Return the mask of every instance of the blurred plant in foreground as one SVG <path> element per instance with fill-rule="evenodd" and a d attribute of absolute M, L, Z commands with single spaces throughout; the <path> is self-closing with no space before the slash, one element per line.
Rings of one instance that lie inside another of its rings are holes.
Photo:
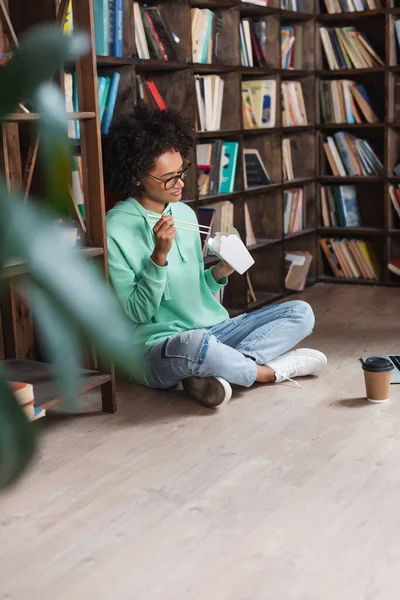
<path fill-rule="evenodd" d="M 18 194 L 9 195 L 4 179 L 0 177 L 0 295 L 2 291 L 2 272 L 7 262 L 16 258 L 27 264 L 28 272 L 18 282 L 33 313 L 46 358 L 53 364 L 60 392 L 68 404 L 76 400 L 79 390 L 78 370 L 80 363 L 80 342 L 82 338 L 96 348 L 100 355 L 108 357 L 123 371 L 128 371 L 129 349 L 128 325 L 119 305 L 95 268 L 75 250 L 62 243 L 54 219 L 68 214 L 71 200 L 69 190 L 71 171 L 71 154 L 67 132 L 67 122 L 64 97 L 52 79 L 65 62 L 73 61 L 87 51 L 89 44 L 86 36 L 76 31 L 72 36 L 63 36 L 58 26 L 44 25 L 31 30 L 25 36 L 9 61 L 0 71 L 0 120 L 15 110 L 20 102 L 30 102 L 41 115 L 39 123 L 40 148 L 45 184 L 45 193 L 40 202 L 25 202 Z M 30 463 L 36 447 L 35 427 L 28 422 L 7 384 L 3 368 L 0 362 L 0 490 L 16 481 Z"/>

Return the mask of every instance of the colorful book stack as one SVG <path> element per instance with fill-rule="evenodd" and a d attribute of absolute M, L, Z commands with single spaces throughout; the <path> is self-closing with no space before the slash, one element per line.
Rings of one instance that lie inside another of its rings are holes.
<path fill-rule="evenodd" d="M 257 128 L 270 128 L 275 127 L 276 117 L 276 80 L 251 80 L 242 82 L 242 105 L 244 126 L 246 129 Z"/>
<path fill-rule="evenodd" d="M 198 179 L 199 195 L 232 193 L 234 189 L 239 142 L 225 141 L 219 139 L 206 143 L 197 145 L 196 149 L 197 157 Z"/>
<path fill-rule="evenodd" d="M 179 52 L 178 39 L 171 30 L 160 9 L 156 7 L 147 6 L 143 7 L 134 1 L 134 19 L 136 48 L 138 58 L 143 59 L 154 59 L 168 61 L 180 61 L 181 59 Z"/>
<path fill-rule="evenodd" d="M 116 71 L 110 75 L 98 76 L 98 83 L 99 113 L 100 116 L 101 128 L 102 134 L 107 134 L 111 125 L 118 93 L 120 81 L 120 73 Z M 65 74 L 65 90 L 67 110 L 71 105 L 75 112 L 79 112 L 79 103 L 75 75 L 71 76 Z M 69 133 L 70 137 L 80 138 L 80 124 L 78 120 L 74 124 L 75 136 L 73 130 L 69 129 Z M 71 81 L 70 77 L 72 77 L 72 86 Z"/>
<path fill-rule="evenodd" d="M 282 127 L 299 126 L 306 126 L 308 123 L 302 88 L 301 83 L 296 81 L 285 81 L 281 83 L 282 97 Z"/>
<path fill-rule="evenodd" d="M 195 85 L 197 101 L 198 117 L 198 130 L 205 131 L 218 131 L 221 127 L 222 107 L 223 103 L 224 81 L 219 75 L 206 75 L 204 76 L 195 76 Z"/>
<path fill-rule="evenodd" d="M 8 381 L 8 385 L 10 388 L 19 404 L 23 409 L 24 413 L 26 417 L 29 421 L 33 421 L 38 419 L 44 417 L 46 413 L 44 409 L 34 406 L 34 395 L 33 388 L 32 384 L 24 383 L 22 382 Z"/>
<path fill-rule="evenodd" d="M 304 196 L 304 192 L 303 188 L 293 188 L 288 190 L 284 190 L 284 233 L 287 234 L 295 233 L 305 230 L 306 216 Z"/>
<path fill-rule="evenodd" d="M 124 0 L 93 0 L 94 24 L 95 36 L 96 54 L 102 56 L 108 56 L 123 57 L 123 38 Z M 73 28 L 73 19 L 72 4 L 70 0 L 68 7 L 66 20 L 64 26 L 64 33 L 69 34 Z M 58 0 L 59 5 L 61 0 Z"/>
<path fill-rule="evenodd" d="M 336 278 L 353 279 L 379 280 L 381 271 L 371 244 L 365 241 L 356 239 L 321 239 L 320 243 L 323 252 L 333 273 Z"/>
<path fill-rule="evenodd" d="M 137 75 L 136 77 L 138 93 L 140 100 L 146 104 L 154 110 L 158 109 L 162 110 L 166 110 L 166 105 L 154 81 L 146 79 L 141 75 Z"/>
<path fill-rule="evenodd" d="M 382 7 L 380 0 L 324 0 L 326 9 L 329 14 L 341 13 L 346 12 L 361 12 L 371 10 L 381 9 Z"/>
<path fill-rule="evenodd" d="M 381 176 L 383 173 L 383 165 L 368 141 L 360 139 L 345 132 L 338 132 L 332 137 L 328 136 L 324 145 L 324 149 L 331 169 L 334 176 Z"/>
<path fill-rule="evenodd" d="M 349 185 L 344 185 L 340 186 L 321 186 L 321 218 L 323 227 L 357 227 L 362 225 L 361 220 L 356 190 L 355 186 Z"/>
<path fill-rule="evenodd" d="M 217 63 L 219 58 L 221 38 L 222 16 L 220 12 L 214 12 L 208 9 L 191 8 L 192 32 L 192 59 L 194 63 L 208 64 Z"/>
<path fill-rule="evenodd" d="M 330 69 L 334 70 L 338 69 L 367 68 L 384 65 L 383 61 L 374 50 L 365 34 L 360 32 L 353 26 L 338 28 L 327 28 L 321 27 L 320 32 L 322 43 L 327 61 Z"/>
<path fill-rule="evenodd" d="M 303 45 L 303 26 L 283 26 L 281 29 L 281 65 L 283 69 L 302 69 Z"/>
<path fill-rule="evenodd" d="M 365 122 L 372 123 L 378 122 L 378 118 L 371 107 L 371 102 L 367 93 L 365 86 L 350 80 L 332 80 L 328 81 L 320 81 L 320 99 L 322 119 L 324 123 L 347 123 L 349 124 L 362 123 L 364 118 Z"/>
<path fill-rule="evenodd" d="M 246 67 L 262 67 L 266 66 L 266 60 L 264 52 L 266 41 L 266 21 L 256 21 L 249 19 L 242 19 L 240 23 L 240 42 L 241 64 Z"/>

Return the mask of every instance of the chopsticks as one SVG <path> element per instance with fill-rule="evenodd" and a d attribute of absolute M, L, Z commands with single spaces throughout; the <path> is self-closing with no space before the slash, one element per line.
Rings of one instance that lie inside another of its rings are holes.
<path fill-rule="evenodd" d="M 192 231 L 190 232 L 200 233 L 208 235 L 211 231 L 211 227 L 196 224 L 196 223 L 182 221 L 178 220 L 174 220 L 174 224 L 177 230 L 181 230 Z M 147 214 L 147 218 L 154 223 L 158 222 L 160 216 L 153 215 L 151 214 Z M 185 227 L 186 224 L 192 227 Z"/>

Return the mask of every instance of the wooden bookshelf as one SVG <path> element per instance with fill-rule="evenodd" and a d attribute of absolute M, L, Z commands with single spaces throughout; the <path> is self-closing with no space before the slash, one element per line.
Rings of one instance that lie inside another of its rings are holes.
<path fill-rule="evenodd" d="M 75 250 L 90 260 L 94 260 L 102 269 L 107 280 L 108 267 L 105 228 L 105 212 L 97 81 L 96 59 L 92 45 L 90 52 L 76 65 L 79 99 L 81 111 L 68 114 L 69 118 L 80 121 L 81 138 L 78 147 L 81 153 L 87 229 L 86 247 Z M 34 383 L 35 391 L 35 403 L 45 408 L 52 408 L 62 401 L 56 389 L 51 368 L 38 360 L 40 352 L 36 344 L 33 322 L 29 309 L 18 294 L 17 279 L 27 273 L 27 265 L 15 261 L 5 267 L 1 274 L 2 280 L 1 329 L 0 357 L 3 361 L 8 376 L 21 381 Z M 39 167 L 36 163 L 37 145 L 34 131 L 32 127 L 40 116 L 35 113 L 16 113 L 8 116 L 0 125 L 1 133 L 0 161 L 9 189 L 22 189 L 26 196 L 31 185 L 35 193 L 40 194 L 41 185 Z M 38 23 L 46 21 L 58 22 L 61 28 L 64 18 L 60 13 L 66 10 L 66 3 L 62 1 L 58 15 L 56 2 L 37 0 L 27 9 L 24 2 L 17 0 L 1 0 L 0 5 L 0 18 L 9 37 L 17 45 L 19 36 L 27 29 Z M 99 388 L 101 392 L 103 410 L 109 412 L 116 411 L 114 367 L 106 361 L 93 360 L 93 368 L 81 370 L 82 381 L 81 386 L 82 391 Z M 91 0 L 73 0 L 74 21 L 80 29 L 87 31 L 93 41 L 93 14 Z M 123 64 L 131 65 L 131 60 L 125 61 L 111 58 L 102 60 L 102 65 L 113 66 Z"/>

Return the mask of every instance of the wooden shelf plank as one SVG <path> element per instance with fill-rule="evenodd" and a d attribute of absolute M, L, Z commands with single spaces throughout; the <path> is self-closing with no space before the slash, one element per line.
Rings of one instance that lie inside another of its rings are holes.
<path fill-rule="evenodd" d="M 37 113 L 12 113 L 2 118 L 1 117 L 0 121 L 7 122 L 28 122 L 35 121 L 39 120 L 41 115 Z M 75 112 L 71 113 L 67 113 L 68 120 L 87 120 L 95 118 L 95 112 Z"/>
<path fill-rule="evenodd" d="M 27 360 L 20 360 L 10 359 L 1 361 L 5 370 L 7 379 L 27 383 L 31 383 L 33 387 L 36 406 L 46 409 L 54 408 L 62 402 L 62 398 L 56 386 L 52 366 L 46 363 Z M 87 392 L 111 381 L 111 375 L 104 374 L 97 371 L 84 369 L 80 369 L 81 386 L 81 392 Z"/>
<path fill-rule="evenodd" d="M 264 248 L 269 246 L 278 244 L 282 242 L 282 239 L 278 238 L 257 238 L 256 243 L 247 247 L 250 253 L 251 252 Z"/>
<path fill-rule="evenodd" d="M 380 16 L 384 16 L 386 12 L 385 9 L 377 9 L 373 10 L 351 12 L 347 12 L 330 14 L 320 14 L 316 16 L 317 21 L 324 22 L 333 22 L 350 21 L 363 19 L 367 19 L 373 17 Z"/>
<path fill-rule="evenodd" d="M 315 179 L 314 177 L 310 177 L 306 178 L 295 178 L 295 179 L 283 182 L 281 185 L 283 189 L 288 189 L 305 185 L 309 184 L 314 183 Z"/>
<path fill-rule="evenodd" d="M 316 126 L 319 130 L 332 129 L 336 129 L 340 130 L 347 129 L 377 129 L 385 127 L 385 123 L 381 122 L 375 123 L 360 123 L 362 124 L 354 123 L 356 124 L 343 123 L 337 124 L 339 123 L 320 124 Z"/>
<path fill-rule="evenodd" d="M 0 279 L 8 279 L 20 276 L 28 272 L 28 268 L 27 264 L 17 261 L 13 261 L 6 266 L 1 275 Z M 90 258 L 98 256 L 102 256 L 104 253 L 104 249 L 100 247 L 87 247 L 79 249 L 83 256 L 87 258 Z"/>
<path fill-rule="evenodd" d="M 298 11 L 294 11 L 283 9 L 278 9 L 280 18 L 282 22 L 293 21 L 293 22 L 298 21 L 305 21 L 314 19 L 314 13 L 309 13 Z"/>
<path fill-rule="evenodd" d="M 339 184 L 354 183 L 375 182 L 380 183 L 384 181 L 384 176 L 353 176 L 355 177 L 348 176 L 344 177 L 336 176 L 320 176 L 316 179 L 321 183 L 341 183 Z"/>
<path fill-rule="evenodd" d="M 323 227 L 321 226 L 317 228 L 319 232 L 325 235 L 337 235 L 345 237 L 354 235 L 375 236 L 381 236 L 385 235 L 385 229 L 377 227 Z"/>
<path fill-rule="evenodd" d="M 330 283 L 340 283 L 338 284 L 344 283 L 348 284 L 369 285 L 384 285 L 384 282 L 381 280 L 377 280 L 379 281 L 374 280 L 358 278 L 336 278 L 336 277 L 323 274 L 324 275 L 320 275 L 319 280 L 323 282 Z"/>
<path fill-rule="evenodd" d="M 132 59 L 127 57 L 103 56 L 96 56 L 97 66 L 100 67 L 107 67 L 128 66 L 132 66 Z"/>
<path fill-rule="evenodd" d="M 332 77 L 337 78 L 337 76 L 342 76 L 342 75 L 346 76 L 353 77 L 366 74 L 380 73 L 384 74 L 386 68 L 377 66 L 378 67 L 373 67 L 358 69 L 342 69 L 332 70 L 326 69 L 318 70 L 315 72 L 317 76 Z"/>
<path fill-rule="evenodd" d="M 316 231 L 315 228 L 308 228 L 301 231 L 286 234 L 285 233 L 284 240 L 289 240 L 310 235 L 311 234 L 315 234 Z"/>
<path fill-rule="evenodd" d="M 131 61 L 133 66 L 137 72 L 159 72 L 175 70 L 183 70 L 187 69 L 191 66 L 188 62 L 168 61 L 152 59 L 136 59 L 136 58 Z"/>

